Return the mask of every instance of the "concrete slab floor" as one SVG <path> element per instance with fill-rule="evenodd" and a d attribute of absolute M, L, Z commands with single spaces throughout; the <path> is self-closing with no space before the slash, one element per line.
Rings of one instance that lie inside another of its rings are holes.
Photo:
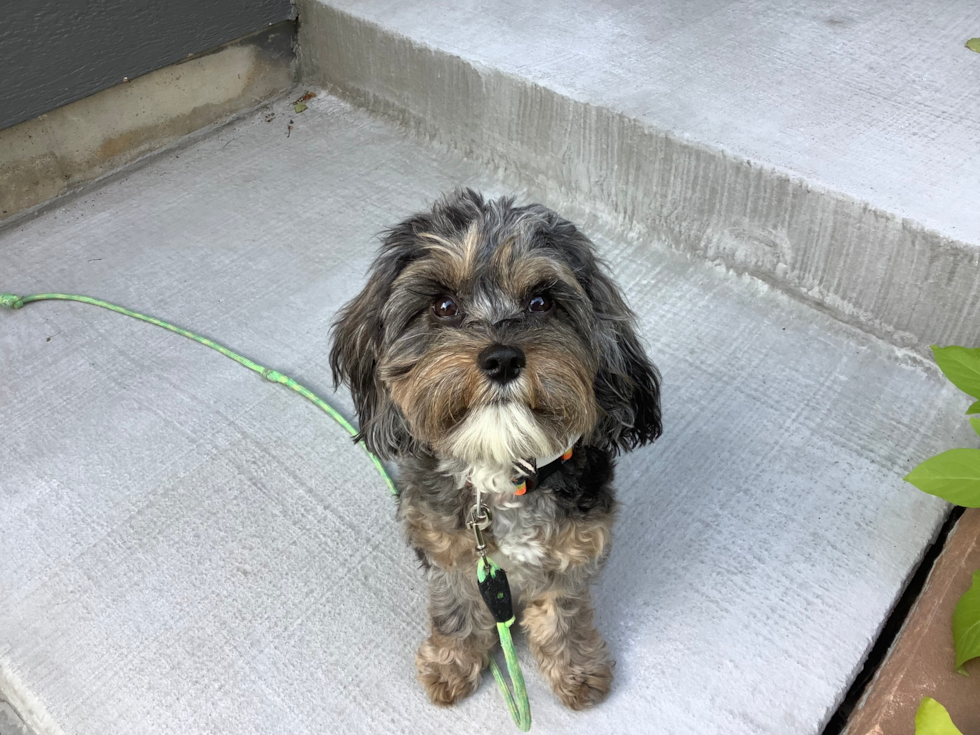
<path fill-rule="evenodd" d="M 414 650 L 425 634 L 425 598 L 414 558 L 402 543 L 383 484 L 339 428 L 303 401 L 201 346 L 141 323 L 85 305 L 43 303 L 0 316 L 0 409 L 5 427 L 0 456 L 0 685 L 38 733 L 352 733 L 512 731 L 506 710 L 489 678 L 472 698 L 450 710 L 433 709 L 414 680 Z M 640 317 L 643 335 L 664 376 L 665 436 L 654 446 L 623 458 L 617 476 L 623 512 L 609 566 L 595 590 L 599 624 L 618 662 L 614 692 L 600 708 L 581 714 L 563 710 L 537 673 L 522 638 L 518 642 L 538 733 L 779 734 L 818 733 L 842 696 L 902 586 L 944 517 L 946 505 L 902 483 L 901 474 L 931 453 L 969 441 L 960 395 L 916 358 L 840 324 L 761 284 L 609 232 L 590 229 Z M 13 292 L 65 291 L 99 296 L 194 328 L 309 385 L 349 413 L 349 396 L 329 394 L 327 326 L 339 305 L 359 289 L 379 232 L 457 184 L 503 194 L 513 184 L 410 138 L 332 98 L 318 97 L 301 116 L 280 104 L 271 123 L 255 115 L 29 221 L 0 231 L 0 289 Z"/>

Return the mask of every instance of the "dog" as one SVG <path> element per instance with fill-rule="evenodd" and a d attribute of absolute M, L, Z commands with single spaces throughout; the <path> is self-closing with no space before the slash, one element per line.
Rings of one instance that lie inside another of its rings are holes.
<path fill-rule="evenodd" d="M 470 523 L 476 513 L 487 522 L 485 550 L 505 570 L 522 610 L 519 618 L 541 672 L 564 704 L 578 711 L 603 701 L 612 683 L 612 662 L 604 640 L 594 626 L 590 587 L 608 557 L 617 507 L 612 484 L 615 455 L 654 441 L 661 433 L 660 376 L 638 341 L 634 316 L 596 254 L 594 244 L 573 224 L 539 203 L 516 207 L 513 198 L 487 199 L 468 188 L 443 197 L 432 208 L 388 229 L 363 291 L 344 306 L 334 324 L 331 360 L 334 382 L 350 387 L 360 423 L 359 439 L 378 457 L 397 461 L 399 471 L 398 513 L 428 581 L 430 633 L 415 656 L 419 679 L 433 703 L 449 707 L 475 691 L 495 640 L 495 621 L 477 588 L 476 564 L 480 556 Z"/>

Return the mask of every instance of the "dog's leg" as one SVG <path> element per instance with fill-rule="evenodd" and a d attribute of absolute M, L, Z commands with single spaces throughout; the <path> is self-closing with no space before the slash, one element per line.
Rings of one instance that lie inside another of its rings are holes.
<path fill-rule="evenodd" d="M 593 624 L 593 613 L 588 587 L 574 593 L 562 592 L 549 592 L 531 600 L 523 613 L 522 624 L 527 633 L 530 646 L 538 662 L 541 671 L 565 705 L 574 710 L 586 709 L 601 702 L 609 692 L 612 680 L 611 662 L 605 642 Z"/>
<path fill-rule="evenodd" d="M 487 655 L 494 644 L 495 623 L 478 591 L 475 568 L 444 570 L 433 565 L 428 571 L 430 591 L 430 618 L 431 636 L 421 644 L 416 657 L 418 677 L 433 703 L 443 706 L 450 706 L 477 690 L 482 670 L 487 662 Z"/>

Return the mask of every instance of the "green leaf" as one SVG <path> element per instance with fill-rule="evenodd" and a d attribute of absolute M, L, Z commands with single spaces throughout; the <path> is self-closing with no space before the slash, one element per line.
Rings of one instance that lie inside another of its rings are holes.
<path fill-rule="evenodd" d="M 971 424 L 977 434 L 980 435 L 980 419 L 972 418 L 974 419 L 970 419 Z"/>
<path fill-rule="evenodd" d="M 307 105 L 301 101 L 294 104 L 293 107 L 295 113 L 301 113 L 307 109 Z"/>
<path fill-rule="evenodd" d="M 954 725 L 946 709 L 934 699 L 925 696 L 921 702 L 915 717 L 915 735 L 963 735 L 959 729 Z"/>
<path fill-rule="evenodd" d="M 976 52 L 980 53 L 980 38 L 970 38 L 966 43 L 966 48 Z"/>
<path fill-rule="evenodd" d="M 980 507 L 980 449 L 957 448 L 928 459 L 917 466 L 904 479 L 923 491 L 940 497 L 954 504 L 972 508 Z"/>
<path fill-rule="evenodd" d="M 971 406 L 967 409 L 966 414 L 970 415 L 971 414 L 976 414 L 980 413 L 980 401 L 976 401 L 975 403 L 971 404 Z"/>
<path fill-rule="evenodd" d="M 980 656 L 980 569 L 973 574 L 972 586 L 957 602 L 954 612 L 952 626 L 957 668 L 961 673 L 965 673 L 962 667 L 967 661 Z"/>
<path fill-rule="evenodd" d="M 956 387 L 975 398 L 980 398 L 980 349 L 973 349 L 957 346 L 942 347 L 932 346 L 932 350 L 938 365 L 945 375 Z"/>

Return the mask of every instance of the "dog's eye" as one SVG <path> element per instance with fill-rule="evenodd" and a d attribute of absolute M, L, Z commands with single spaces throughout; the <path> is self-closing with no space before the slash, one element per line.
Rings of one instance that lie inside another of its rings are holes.
<path fill-rule="evenodd" d="M 530 312 L 541 313 L 550 311 L 553 306 L 553 299 L 547 294 L 541 293 L 543 294 L 536 294 L 529 300 L 527 310 Z"/>
<path fill-rule="evenodd" d="M 440 296 L 435 299 L 432 306 L 434 314 L 438 317 L 443 318 L 451 318 L 456 317 L 459 313 L 459 308 L 456 302 L 452 297 L 446 296 Z"/>

